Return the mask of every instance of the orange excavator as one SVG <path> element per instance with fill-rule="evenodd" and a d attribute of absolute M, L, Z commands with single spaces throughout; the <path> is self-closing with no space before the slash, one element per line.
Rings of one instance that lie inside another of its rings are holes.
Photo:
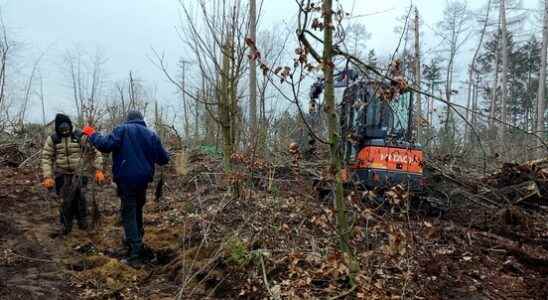
<path fill-rule="evenodd" d="M 420 145 L 414 141 L 413 126 L 413 94 L 407 89 L 407 85 L 401 76 L 396 76 L 394 80 L 379 81 L 370 79 L 351 70 L 346 70 L 336 75 L 336 94 L 342 95 L 342 99 L 338 99 L 338 109 L 340 121 L 341 140 L 340 149 L 344 162 L 343 179 L 353 184 L 367 189 L 384 188 L 389 188 L 396 185 L 402 185 L 413 191 L 422 191 L 425 186 L 425 179 L 423 175 L 423 152 Z M 323 91 L 323 79 L 318 79 L 312 86 L 310 94 L 311 102 L 315 103 Z"/>

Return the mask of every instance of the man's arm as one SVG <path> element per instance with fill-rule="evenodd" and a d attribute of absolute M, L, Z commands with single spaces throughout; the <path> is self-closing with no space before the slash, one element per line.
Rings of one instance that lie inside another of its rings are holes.
<path fill-rule="evenodd" d="M 113 130 L 113 132 L 107 135 L 102 135 L 98 133 L 93 133 L 89 138 L 90 142 L 96 147 L 96 149 L 104 153 L 109 153 L 114 151 L 120 148 L 121 144 L 122 134 L 123 129 L 120 127 L 118 127 Z"/>
<path fill-rule="evenodd" d="M 104 158 L 102 152 L 99 151 L 91 141 L 90 137 L 89 137 L 85 134 L 82 131 L 83 137 L 81 143 L 85 144 L 89 144 L 86 146 L 88 146 L 90 150 L 86 151 L 87 157 L 86 155 L 86 160 L 90 162 L 93 160 L 92 165 L 95 170 L 101 170 L 102 172 L 103 168 Z"/>
<path fill-rule="evenodd" d="M 41 161 L 41 166 L 44 178 L 52 178 L 53 176 L 53 168 L 55 152 L 55 146 L 51 137 L 50 135 L 46 140 L 45 144 L 42 150 Z"/>
<path fill-rule="evenodd" d="M 169 161 L 169 155 L 168 153 L 163 146 L 157 134 L 154 135 L 155 153 L 155 163 L 161 166 L 166 165 Z"/>

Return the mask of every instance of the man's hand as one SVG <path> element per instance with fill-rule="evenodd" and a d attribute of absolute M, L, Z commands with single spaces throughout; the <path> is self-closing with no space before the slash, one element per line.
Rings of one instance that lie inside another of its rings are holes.
<path fill-rule="evenodd" d="M 105 176 L 103 172 L 104 171 L 98 170 L 97 170 L 95 174 L 95 181 L 99 184 L 103 184 L 105 181 Z"/>
<path fill-rule="evenodd" d="M 82 133 L 87 136 L 90 137 L 94 135 L 96 131 L 95 128 L 92 127 L 88 125 L 83 128 Z"/>
<path fill-rule="evenodd" d="M 48 177 L 49 178 L 45 178 L 42 182 L 42 186 L 45 188 L 49 190 L 53 189 L 55 185 L 55 181 L 52 178 Z"/>

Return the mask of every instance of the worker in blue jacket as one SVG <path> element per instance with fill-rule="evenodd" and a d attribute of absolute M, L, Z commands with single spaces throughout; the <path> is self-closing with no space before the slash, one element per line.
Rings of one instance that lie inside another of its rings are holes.
<path fill-rule="evenodd" d="M 113 164 L 112 169 L 114 182 L 118 185 L 118 193 L 121 199 L 122 220 L 126 239 L 130 246 L 129 257 L 124 260 L 131 265 L 142 263 L 143 256 L 143 209 L 146 199 L 146 191 L 149 183 L 153 180 L 155 164 L 162 166 L 167 164 L 169 160 L 168 154 L 162 145 L 160 139 L 156 133 L 148 128 L 141 113 L 137 111 L 130 111 L 127 117 L 127 121 L 117 127 L 109 134 L 103 135 L 95 132 L 94 127 L 86 126 L 82 132 L 89 137 L 89 141 L 100 151 L 104 153 L 112 153 Z"/>

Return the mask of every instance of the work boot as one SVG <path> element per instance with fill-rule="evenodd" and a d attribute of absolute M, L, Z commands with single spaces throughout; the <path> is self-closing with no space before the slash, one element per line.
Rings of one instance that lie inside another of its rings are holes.
<path fill-rule="evenodd" d="M 125 257 L 129 257 L 131 254 L 131 245 L 127 239 L 123 238 L 122 243 L 122 248 L 121 252 L 123 252 L 122 256 Z"/>
<path fill-rule="evenodd" d="M 121 260 L 121 263 L 125 264 L 133 268 L 139 268 L 143 266 L 144 262 L 141 256 L 142 255 L 132 255 L 130 256 L 125 258 Z"/>
<path fill-rule="evenodd" d="M 131 252 L 130 250 L 130 255 L 121 261 L 121 262 L 134 268 L 138 268 L 144 264 L 143 250 L 143 246 L 142 244 L 138 246 L 134 245 L 130 246 Z M 138 249 L 135 247 L 139 247 Z"/>
<path fill-rule="evenodd" d="M 62 226 L 62 235 L 68 235 L 72 230 L 73 223 L 73 219 L 66 216 L 63 209 L 61 209 L 60 214 L 60 222 Z"/>
<path fill-rule="evenodd" d="M 78 227 L 82 230 L 87 230 L 88 228 L 88 223 L 86 219 L 82 219 L 84 220 L 78 220 Z"/>
<path fill-rule="evenodd" d="M 153 250 L 149 247 L 144 244 L 143 244 L 140 256 L 141 256 L 142 259 L 147 262 L 152 262 L 152 263 L 156 262 L 156 256 Z"/>
<path fill-rule="evenodd" d="M 64 225 L 63 227 L 62 234 L 65 236 L 69 234 L 72 230 L 72 224 L 68 225 Z"/>

